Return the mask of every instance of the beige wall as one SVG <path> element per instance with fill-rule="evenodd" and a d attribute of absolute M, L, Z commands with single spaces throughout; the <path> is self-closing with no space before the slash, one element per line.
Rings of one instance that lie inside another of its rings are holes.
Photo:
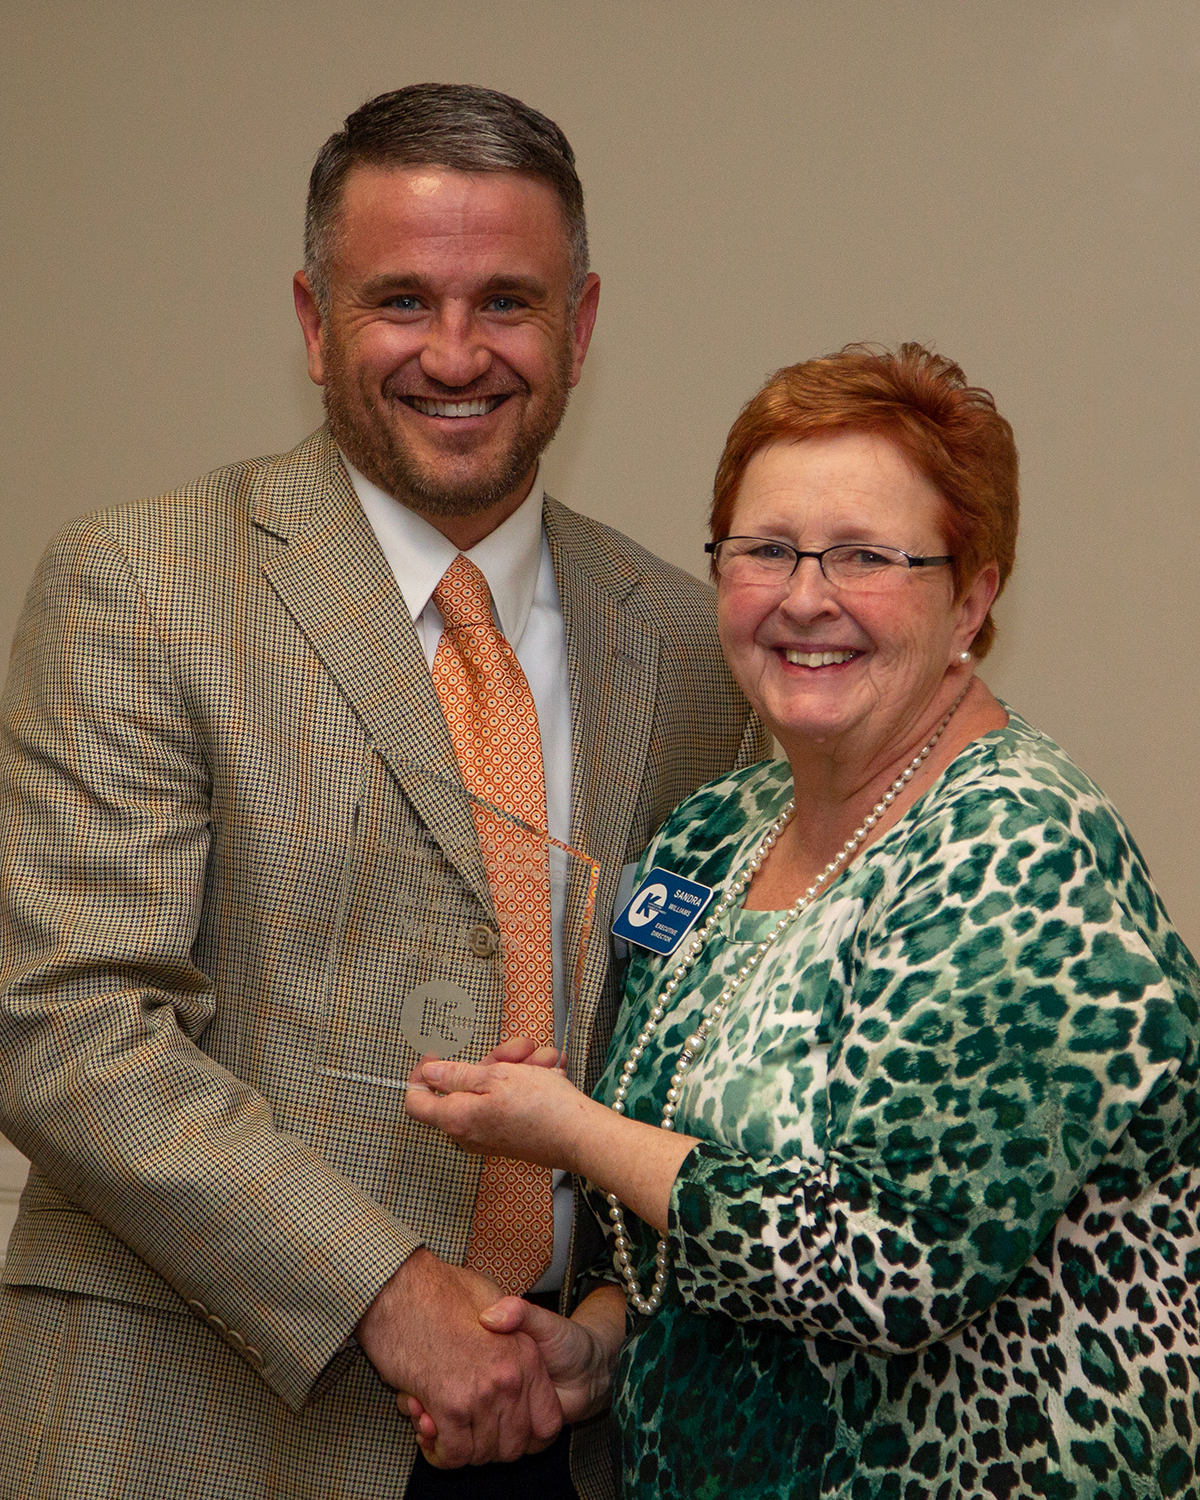
<path fill-rule="evenodd" d="M 24 1183 L 28 1165 L 24 1158 L 0 1136 L 0 1267 L 4 1265 L 6 1247 L 11 1230 L 16 1218 L 19 1195 Z"/>
<path fill-rule="evenodd" d="M 425 78 L 475 81 L 515 92 L 560 120 L 578 150 L 604 292 L 590 366 L 548 467 L 558 494 L 698 570 L 707 490 L 724 431 L 740 403 L 772 367 L 859 338 L 932 340 L 993 391 L 1016 427 L 1024 464 L 1025 521 L 1019 571 L 1000 612 L 1003 642 L 985 671 L 994 688 L 1061 741 L 1115 798 L 1141 842 L 1184 937 L 1200 947 L 1197 623 L 1200 619 L 1197 380 L 1200 363 L 1200 10 L 1194 1 L 1038 0 L 603 0 L 353 0 L 344 6 L 305 0 L 7 0 L 0 105 L 5 121 L 3 295 L 5 481 L 0 633 L 8 639 L 33 561 L 54 527 L 85 508 L 155 491 L 234 458 L 288 446 L 320 420 L 291 309 L 304 184 L 314 151 L 350 108 L 378 90 Z"/>

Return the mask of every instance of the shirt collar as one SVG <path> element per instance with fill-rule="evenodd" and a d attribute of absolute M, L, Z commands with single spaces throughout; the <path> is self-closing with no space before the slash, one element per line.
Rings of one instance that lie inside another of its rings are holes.
<path fill-rule="evenodd" d="M 421 615 L 442 577 L 460 550 L 419 514 L 391 497 L 355 469 L 342 454 L 342 459 L 364 512 L 373 529 L 414 622 Z M 515 646 L 523 635 L 535 595 L 541 558 L 541 540 L 544 487 L 538 471 L 529 495 L 510 517 L 464 555 L 479 567 L 487 580 L 499 626 L 506 639 Z"/>

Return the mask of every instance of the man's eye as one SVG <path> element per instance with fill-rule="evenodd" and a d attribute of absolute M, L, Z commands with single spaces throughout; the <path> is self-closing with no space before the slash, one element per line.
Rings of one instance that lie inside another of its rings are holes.
<path fill-rule="evenodd" d="M 421 305 L 419 297 L 409 294 L 403 294 L 390 298 L 387 305 L 396 310 L 404 312 L 420 310 Z"/>
<path fill-rule="evenodd" d="M 502 295 L 491 298 L 487 305 L 489 311 L 508 313 L 518 310 L 523 304 L 515 297 L 507 295 Z"/>

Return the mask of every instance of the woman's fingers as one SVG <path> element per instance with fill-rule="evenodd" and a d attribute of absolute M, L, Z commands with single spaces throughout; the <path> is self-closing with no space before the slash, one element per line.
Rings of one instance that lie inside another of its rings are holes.
<path fill-rule="evenodd" d="M 473 1065 L 463 1061 L 447 1061 L 429 1057 L 419 1064 L 414 1076 L 440 1093 L 447 1094 L 462 1092 L 481 1093 L 486 1091 L 487 1081 L 483 1065 Z"/>
<path fill-rule="evenodd" d="M 544 1067 L 554 1067 L 558 1063 L 559 1055 L 556 1049 L 546 1046 L 539 1047 L 532 1038 L 522 1036 L 518 1036 L 501 1043 L 482 1059 L 481 1066 L 496 1063 L 522 1063 Z"/>
<path fill-rule="evenodd" d="M 537 1050 L 537 1043 L 527 1036 L 516 1036 L 502 1042 L 482 1059 L 482 1065 L 502 1062 L 511 1063 L 522 1063 Z"/>
<path fill-rule="evenodd" d="M 557 1068 L 560 1061 L 560 1054 L 556 1048 L 544 1046 L 539 1048 L 525 1060 L 525 1065 L 551 1069 Z"/>
<path fill-rule="evenodd" d="M 532 1305 L 520 1296 L 510 1295 L 501 1298 L 496 1302 L 482 1310 L 479 1315 L 480 1322 L 492 1332 L 501 1333 L 511 1333 L 522 1327 L 525 1312 Z"/>
<path fill-rule="evenodd" d="M 444 1072 L 442 1064 L 426 1064 L 418 1065 L 408 1083 L 405 1106 L 410 1117 L 444 1131 L 465 1150 L 478 1152 L 483 1149 L 478 1139 L 481 1127 L 486 1128 L 486 1121 L 480 1118 L 480 1111 L 471 1106 L 487 1102 L 466 1087 L 466 1075 L 473 1071 L 468 1064 L 452 1064 Z"/>
<path fill-rule="evenodd" d="M 407 1392 L 396 1392 L 396 1404 L 401 1413 L 409 1417 L 413 1425 L 418 1442 L 423 1446 L 434 1441 L 437 1435 L 437 1426 L 418 1398 Z"/>
<path fill-rule="evenodd" d="M 513 1333 L 519 1330 L 530 1336 L 538 1346 L 552 1379 L 568 1374 L 567 1365 L 579 1357 L 584 1348 L 578 1329 L 567 1319 L 555 1312 L 519 1297 L 509 1296 L 483 1310 L 479 1316 L 481 1324 L 493 1332 Z"/>

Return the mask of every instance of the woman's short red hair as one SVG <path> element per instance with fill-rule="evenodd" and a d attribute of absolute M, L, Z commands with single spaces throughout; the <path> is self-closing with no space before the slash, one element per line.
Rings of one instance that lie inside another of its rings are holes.
<path fill-rule="evenodd" d="M 986 562 L 997 563 L 1001 591 L 1012 570 L 1018 526 L 1018 457 L 1010 424 L 1000 415 L 989 391 L 969 386 L 959 365 L 915 343 L 904 343 L 894 352 L 859 344 L 848 345 L 838 353 L 783 368 L 746 404 L 731 428 L 716 475 L 709 530 L 714 541 L 728 535 L 737 495 L 747 464 L 758 450 L 778 442 L 795 442 L 841 430 L 875 431 L 891 439 L 914 467 L 939 491 L 945 503 L 943 526 L 948 551 L 953 552 L 956 593 L 961 596 Z M 971 648 L 977 658 L 985 657 L 994 640 L 995 627 L 990 610 Z"/>

